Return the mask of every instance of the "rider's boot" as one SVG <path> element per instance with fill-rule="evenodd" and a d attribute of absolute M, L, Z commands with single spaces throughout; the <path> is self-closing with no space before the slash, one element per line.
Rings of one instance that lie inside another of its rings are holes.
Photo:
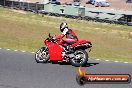
<path fill-rule="evenodd" d="M 74 52 L 74 50 L 70 48 L 70 45 L 67 45 L 66 48 L 66 53 L 68 53 L 69 54 Z"/>

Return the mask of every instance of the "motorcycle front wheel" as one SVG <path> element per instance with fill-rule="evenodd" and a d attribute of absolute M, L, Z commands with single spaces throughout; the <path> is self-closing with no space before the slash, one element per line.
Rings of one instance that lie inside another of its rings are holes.
<path fill-rule="evenodd" d="M 45 63 L 49 60 L 49 56 L 48 51 L 46 47 L 43 47 L 39 49 L 35 54 L 35 59 L 37 63 Z"/>
<path fill-rule="evenodd" d="M 85 66 L 87 64 L 88 58 L 88 53 L 84 50 L 77 50 L 77 52 L 76 50 L 74 54 L 75 56 L 75 57 L 71 59 L 70 60 L 70 61 L 72 65 L 77 67 L 81 66 Z"/>

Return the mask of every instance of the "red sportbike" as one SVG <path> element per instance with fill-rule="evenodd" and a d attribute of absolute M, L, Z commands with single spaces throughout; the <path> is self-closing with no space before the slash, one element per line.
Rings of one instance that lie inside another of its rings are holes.
<path fill-rule="evenodd" d="M 90 41 L 86 40 L 78 40 L 78 41 L 74 43 L 69 45 L 70 47 L 71 50 L 72 48 L 72 52 L 69 53 L 63 45 L 62 47 L 62 42 L 64 42 L 64 40 L 62 39 L 54 39 L 52 35 L 51 37 L 50 33 L 49 36 L 44 42 L 46 46 L 47 47 L 43 47 L 38 50 L 35 54 L 35 59 L 37 63 L 45 63 L 49 61 L 53 62 L 56 61 L 62 61 L 62 62 L 64 61 L 69 62 L 74 66 L 83 66 L 87 63 L 88 59 L 88 53 L 84 50 L 89 49 L 89 53 L 90 52 L 92 45 L 92 43 Z"/>

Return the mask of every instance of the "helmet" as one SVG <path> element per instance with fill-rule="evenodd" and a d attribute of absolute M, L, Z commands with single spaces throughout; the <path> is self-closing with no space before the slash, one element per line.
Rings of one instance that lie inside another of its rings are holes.
<path fill-rule="evenodd" d="M 63 22 L 60 24 L 60 30 L 62 33 L 64 29 L 67 28 L 68 28 L 68 27 L 67 23 Z"/>

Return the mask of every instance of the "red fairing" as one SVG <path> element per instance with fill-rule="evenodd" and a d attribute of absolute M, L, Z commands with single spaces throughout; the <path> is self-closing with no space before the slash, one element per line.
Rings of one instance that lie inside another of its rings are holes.
<path fill-rule="evenodd" d="M 50 59 L 49 57 L 50 61 L 62 61 L 63 59 L 61 55 L 61 53 L 64 49 L 59 45 L 56 43 L 45 41 L 46 45 L 48 48 L 49 53 L 50 57 Z"/>
<path fill-rule="evenodd" d="M 76 36 L 75 32 L 71 31 L 71 35 Z M 66 38 L 69 38 L 70 37 L 69 34 L 66 34 Z"/>
<path fill-rule="evenodd" d="M 72 47 L 72 48 L 78 45 L 89 43 L 91 43 L 91 41 L 87 40 L 80 40 L 70 46 Z"/>
<path fill-rule="evenodd" d="M 69 43 L 72 42 L 77 42 L 79 40 L 75 39 L 64 39 L 64 41 Z"/>
<path fill-rule="evenodd" d="M 61 39 L 66 35 L 62 34 L 56 37 L 57 39 Z"/>

